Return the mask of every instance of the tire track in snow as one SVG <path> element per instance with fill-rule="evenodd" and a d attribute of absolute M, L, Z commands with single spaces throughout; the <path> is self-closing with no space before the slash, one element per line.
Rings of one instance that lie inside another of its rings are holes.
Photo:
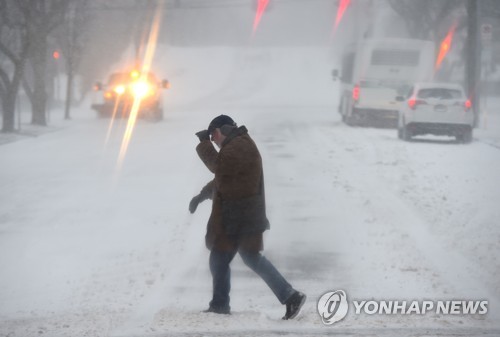
<path fill-rule="evenodd" d="M 177 303 L 178 296 L 187 291 L 190 292 L 195 288 L 201 272 L 205 271 L 207 267 L 205 262 L 200 264 L 200 259 L 206 259 L 205 247 L 199 233 L 203 232 L 199 221 L 195 221 L 194 215 L 187 214 L 183 221 L 174 227 L 174 231 L 170 237 L 164 248 L 160 248 L 164 259 L 161 263 L 161 278 L 156 280 L 150 286 L 147 292 L 136 306 L 135 306 L 123 325 L 118 326 L 111 332 L 110 336 L 114 336 L 127 335 L 135 333 L 141 334 L 146 333 L 152 333 L 151 326 L 155 316 L 160 310 L 164 308 L 178 305 L 182 307 L 185 303 Z M 195 243 L 190 247 L 189 242 Z"/>
<path fill-rule="evenodd" d="M 419 277 L 429 283 L 438 297 L 460 296 L 464 298 L 489 299 L 494 308 L 499 303 L 498 298 L 488 288 L 477 275 L 482 275 L 478 266 L 470 263 L 458 252 L 444 248 L 439 238 L 429 232 L 430 225 L 422 216 L 416 208 L 401 196 L 401 191 L 395 191 L 391 185 L 387 186 L 383 175 L 374 174 L 369 170 L 374 168 L 373 163 L 382 151 L 390 158 L 389 165 L 403 166 L 399 170 L 402 174 L 403 189 L 408 188 L 409 180 L 414 178 L 413 168 L 408 165 L 408 148 L 415 144 L 398 142 L 397 140 L 393 143 L 385 141 L 381 144 L 378 140 L 383 140 L 385 132 L 369 129 L 349 129 L 344 138 L 338 132 L 326 131 L 322 136 L 346 147 L 352 155 L 345 157 L 343 161 L 350 162 L 347 166 L 359 172 L 353 185 L 355 190 L 362 191 L 359 196 L 363 197 L 366 192 L 377 191 L 376 198 L 372 198 L 366 205 L 375 215 L 375 222 L 383 221 L 387 224 L 392 223 L 392 226 L 398 226 L 397 230 L 402 232 L 402 238 L 408 243 L 398 248 L 403 251 L 396 254 L 406 255 L 416 263 L 418 270 L 424 268 L 427 272 Z M 424 278 L 424 274 L 431 274 Z M 392 248 L 386 246 L 382 249 Z"/>

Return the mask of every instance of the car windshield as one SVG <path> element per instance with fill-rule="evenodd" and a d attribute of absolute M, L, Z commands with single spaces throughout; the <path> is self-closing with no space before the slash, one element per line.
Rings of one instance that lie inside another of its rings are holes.
<path fill-rule="evenodd" d="M 458 99 L 462 98 L 462 94 L 460 90 L 456 89 L 438 88 L 427 88 L 425 89 L 420 89 L 417 96 L 419 98 L 426 99 L 430 98 L 443 99 Z"/>
<path fill-rule="evenodd" d="M 113 85 L 126 83 L 126 82 L 130 81 L 129 77 L 127 73 L 117 73 L 110 75 L 108 82 L 109 85 Z"/>
<path fill-rule="evenodd" d="M 133 80 L 131 77 L 130 73 L 123 72 L 125 73 L 115 73 L 111 75 L 110 76 L 108 80 L 108 84 L 112 86 L 115 85 L 120 84 L 124 84 L 132 82 Z M 158 81 L 153 73 L 148 73 L 147 76 L 147 81 L 152 83 L 156 83 Z"/>

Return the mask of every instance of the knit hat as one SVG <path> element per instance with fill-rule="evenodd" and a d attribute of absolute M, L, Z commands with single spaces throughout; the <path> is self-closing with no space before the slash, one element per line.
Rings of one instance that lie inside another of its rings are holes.
<path fill-rule="evenodd" d="M 208 128 L 208 133 L 212 133 L 215 129 L 220 128 L 225 125 L 233 126 L 237 126 L 233 119 L 230 117 L 226 115 L 220 115 L 212 120 L 209 125 Z"/>

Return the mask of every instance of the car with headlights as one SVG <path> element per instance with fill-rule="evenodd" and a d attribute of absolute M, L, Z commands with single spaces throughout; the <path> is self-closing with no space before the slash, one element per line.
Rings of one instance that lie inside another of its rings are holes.
<path fill-rule="evenodd" d="M 136 69 L 129 71 L 112 73 L 105 84 L 98 82 L 94 85 L 94 90 L 102 93 L 99 103 L 92 104 L 92 109 L 96 110 L 99 117 L 128 117 L 134 109 L 137 113 L 137 116 L 157 120 L 163 120 L 162 89 L 167 89 L 171 86 L 167 80 L 159 81 L 155 75 L 151 72 L 142 73 Z"/>
<path fill-rule="evenodd" d="M 460 85 L 452 83 L 415 83 L 405 96 L 399 96 L 395 98 L 400 104 L 398 112 L 398 137 L 406 141 L 411 140 L 414 136 L 425 135 L 451 136 L 464 143 L 471 143 L 473 135 L 474 117 L 471 101 L 467 97 L 463 89 Z"/>

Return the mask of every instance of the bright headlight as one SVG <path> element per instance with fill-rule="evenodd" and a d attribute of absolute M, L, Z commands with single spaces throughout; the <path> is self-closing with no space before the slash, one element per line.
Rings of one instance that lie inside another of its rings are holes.
<path fill-rule="evenodd" d="M 114 89 L 115 93 L 117 93 L 119 95 L 123 94 L 125 91 L 125 86 L 123 85 L 117 85 Z"/>
<path fill-rule="evenodd" d="M 135 97 L 140 98 L 141 98 L 145 97 L 149 95 L 152 89 L 148 83 L 144 81 L 137 81 L 139 82 L 134 82 L 132 85 L 132 91 Z"/>

